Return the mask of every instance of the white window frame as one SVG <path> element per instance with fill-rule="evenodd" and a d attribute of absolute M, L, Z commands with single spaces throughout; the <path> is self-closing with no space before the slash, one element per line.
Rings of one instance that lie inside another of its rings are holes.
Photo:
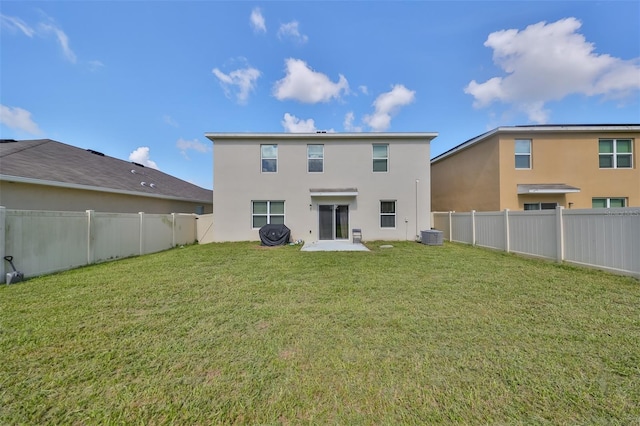
<path fill-rule="evenodd" d="M 613 138 L 600 138 L 598 141 L 598 161 L 600 169 L 629 169 L 633 168 L 633 150 L 634 140 L 630 138 L 623 138 L 619 139 Z M 600 146 L 601 142 L 608 142 L 611 141 L 613 149 L 611 153 L 602 153 L 600 150 Z M 624 142 L 628 141 L 630 145 L 630 152 L 618 153 L 618 142 Z M 629 166 L 618 166 L 618 156 L 629 156 Z M 602 167 L 600 160 L 603 156 L 611 157 L 611 167 Z"/>
<path fill-rule="evenodd" d="M 535 203 L 524 203 L 523 209 L 526 211 L 553 210 L 558 206 L 558 202 L 539 202 Z M 537 208 L 531 208 L 527 209 L 527 206 L 535 207 Z"/>
<path fill-rule="evenodd" d="M 527 170 L 532 169 L 532 139 L 515 139 L 514 146 L 514 151 L 515 155 L 514 159 L 515 163 L 515 168 L 519 170 Z M 518 142 L 528 142 L 528 153 L 517 152 L 517 148 Z M 518 167 L 518 157 L 528 157 L 528 167 Z"/>
<path fill-rule="evenodd" d="M 255 217 L 266 217 L 266 224 L 270 224 L 273 223 L 272 217 L 282 217 L 282 224 L 284 224 L 286 219 L 286 209 L 284 200 L 253 200 L 251 203 L 251 225 L 252 229 L 260 229 L 262 226 L 255 226 Z M 265 213 L 255 213 L 255 207 L 256 203 L 266 203 L 267 208 Z M 272 213 L 271 203 L 282 203 L 282 213 Z M 280 221 L 277 222 L 280 223 Z"/>
<path fill-rule="evenodd" d="M 593 202 L 596 200 L 605 200 L 605 204 L 606 204 L 604 208 L 611 208 L 611 200 L 622 200 L 623 204 L 621 207 L 627 207 L 627 198 L 625 197 L 593 197 L 592 200 L 592 208 L 602 208 L 600 207 L 593 207 Z"/>
<path fill-rule="evenodd" d="M 385 173 L 389 172 L 389 144 L 372 144 L 372 171 L 375 173 Z M 375 150 L 376 151 L 375 147 L 386 147 L 386 156 L 376 156 Z M 376 165 L 376 161 L 385 160 L 385 170 L 376 170 L 375 163 Z"/>
<path fill-rule="evenodd" d="M 324 173 L 324 144 L 307 144 L 307 173 Z M 321 170 L 317 171 L 315 170 L 311 170 L 311 164 L 312 160 L 315 161 L 320 160 Z M 320 147 L 321 149 L 320 157 L 312 156 L 318 154 L 313 154 L 309 151 L 311 147 Z"/>
<path fill-rule="evenodd" d="M 380 200 L 379 207 L 380 220 L 379 223 L 381 229 L 395 229 L 397 225 L 397 200 Z M 387 212 L 383 212 L 383 203 L 393 203 L 393 213 Z M 393 217 L 394 222 L 393 226 L 387 226 L 383 225 L 383 217 Z"/>
<path fill-rule="evenodd" d="M 278 144 L 260 144 L 260 159 L 261 157 L 260 165 L 262 173 L 277 173 L 278 169 Z M 271 171 L 272 170 L 265 170 L 264 161 L 267 160 L 275 160 L 275 170 Z M 264 154 L 263 147 L 273 147 L 275 151 L 275 156 L 265 156 Z"/>

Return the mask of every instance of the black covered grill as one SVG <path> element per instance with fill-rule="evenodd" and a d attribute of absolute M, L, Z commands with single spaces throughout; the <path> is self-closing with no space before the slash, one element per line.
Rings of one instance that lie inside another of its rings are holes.
<path fill-rule="evenodd" d="M 284 245 L 288 243 L 290 239 L 290 229 L 283 224 L 267 224 L 260 228 L 259 233 L 262 246 L 273 246 Z"/>

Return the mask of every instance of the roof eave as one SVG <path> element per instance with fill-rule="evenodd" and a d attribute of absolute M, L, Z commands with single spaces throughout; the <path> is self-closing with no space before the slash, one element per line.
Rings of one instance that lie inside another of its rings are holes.
<path fill-rule="evenodd" d="M 204 134 L 210 141 L 221 140 L 285 140 L 308 139 L 343 140 L 341 139 L 360 140 L 400 139 L 411 140 L 425 140 L 430 141 L 438 136 L 438 132 L 396 132 L 390 133 L 378 132 L 366 133 L 362 132 L 358 133 L 264 133 L 253 133 L 249 132 L 243 133 L 215 133 L 209 132 Z"/>

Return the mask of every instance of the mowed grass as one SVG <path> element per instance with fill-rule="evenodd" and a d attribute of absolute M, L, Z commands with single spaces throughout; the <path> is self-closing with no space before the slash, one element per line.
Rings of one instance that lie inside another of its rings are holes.
<path fill-rule="evenodd" d="M 434 247 L 403 241 L 385 250 L 370 242 L 371 252 L 300 252 L 298 247 L 262 248 L 256 243 L 214 244 L 179 248 L 161 253 L 83 268 L 0 288 L 0 424 L 452 424 L 640 424 L 640 282 L 632 278 L 554 264 L 457 244 Z"/>

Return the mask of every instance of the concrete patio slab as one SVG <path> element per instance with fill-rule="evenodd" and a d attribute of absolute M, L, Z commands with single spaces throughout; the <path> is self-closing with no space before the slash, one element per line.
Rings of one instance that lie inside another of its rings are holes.
<path fill-rule="evenodd" d="M 353 243 L 349 241 L 323 240 L 318 241 L 305 242 L 300 251 L 370 251 L 367 247 L 362 244 L 358 243 Z"/>

